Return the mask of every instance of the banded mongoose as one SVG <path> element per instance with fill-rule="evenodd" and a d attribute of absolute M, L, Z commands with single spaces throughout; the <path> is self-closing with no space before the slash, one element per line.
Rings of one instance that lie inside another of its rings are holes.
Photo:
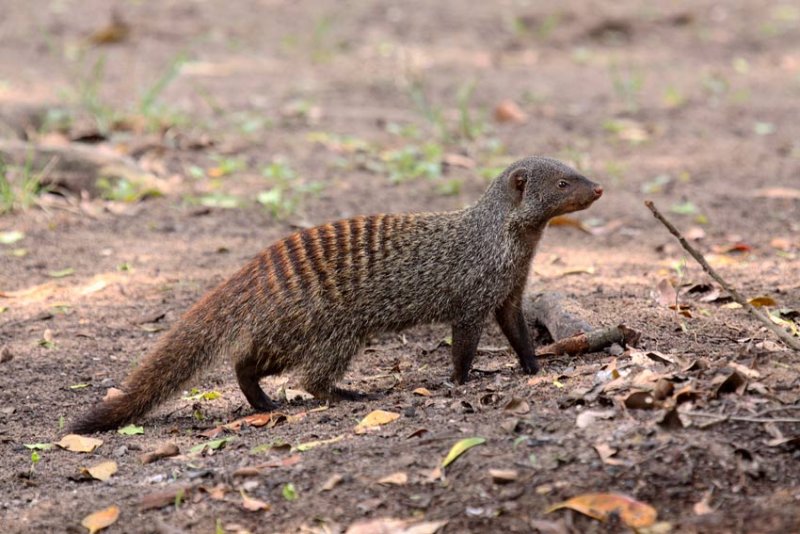
<path fill-rule="evenodd" d="M 240 388 L 250 405 L 259 412 L 277 408 L 260 387 L 260 378 L 292 369 L 299 371 L 304 389 L 318 398 L 329 401 L 358 399 L 362 395 L 335 385 L 370 334 L 400 330 L 417 324 L 438 322 L 452 324 L 453 381 L 460 384 L 466 382 L 486 318 L 493 313 L 519 360 L 523 373 L 536 374 L 538 366 L 521 308 L 521 297 L 534 253 L 547 222 L 555 216 L 587 208 L 602 195 L 602 188 L 559 161 L 542 157 L 528 157 L 512 164 L 495 178 L 482 198 L 473 206 L 453 212 L 360 216 L 299 231 L 273 244 L 200 299 L 160 340 L 138 368 L 126 379 L 123 395 L 100 403 L 71 425 L 74 432 L 85 433 L 112 429 L 143 416 L 223 355 L 231 359 Z"/>

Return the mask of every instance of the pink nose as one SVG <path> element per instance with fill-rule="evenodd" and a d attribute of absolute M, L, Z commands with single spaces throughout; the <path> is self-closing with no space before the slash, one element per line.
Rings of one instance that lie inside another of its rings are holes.
<path fill-rule="evenodd" d="M 600 187 L 599 185 L 594 188 L 594 193 L 596 198 L 600 198 L 601 197 L 603 193 L 603 189 L 601 185 Z"/>

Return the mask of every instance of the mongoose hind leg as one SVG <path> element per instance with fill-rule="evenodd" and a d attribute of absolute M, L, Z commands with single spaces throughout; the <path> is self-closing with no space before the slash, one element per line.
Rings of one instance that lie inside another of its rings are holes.
<path fill-rule="evenodd" d="M 366 395 L 359 392 L 337 387 L 336 383 L 343 377 L 353 356 L 358 352 L 361 342 L 355 338 L 347 339 L 331 339 L 322 345 L 315 347 L 315 352 L 325 356 L 316 358 L 310 356 L 304 366 L 302 383 L 306 391 L 318 399 L 332 402 L 346 400 L 356 400 L 363 399 Z"/>
<path fill-rule="evenodd" d="M 268 412 L 276 410 L 279 406 L 271 400 L 265 393 L 259 384 L 259 379 L 269 373 L 264 373 L 257 365 L 255 359 L 244 359 L 236 362 L 235 369 L 238 383 L 240 388 L 251 407 L 258 412 Z"/>
<path fill-rule="evenodd" d="M 454 367 L 452 379 L 456 384 L 464 384 L 467 380 L 477 349 L 482 332 L 482 320 L 475 320 L 453 324 L 452 333 L 452 356 Z"/>

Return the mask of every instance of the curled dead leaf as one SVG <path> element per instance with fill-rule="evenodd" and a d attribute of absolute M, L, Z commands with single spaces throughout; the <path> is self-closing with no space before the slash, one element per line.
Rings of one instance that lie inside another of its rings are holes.
<path fill-rule="evenodd" d="M 598 520 L 605 521 L 613 514 L 617 516 L 628 526 L 634 528 L 644 528 L 653 525 L 657 518 L 657 512 L 652 506 L 634 499 L 625 495 L 612 493 L 590 493 L 577 496 L 552 506 L 547 510 L 547 514 L 559 509 L 568 508 Z"/>
<path fill-rule="evenodd" d="M 615 410 L 606 410 L 602 411 L 592 410 L 583 410 L 576 418 L 576 427 L 583 429 L 590 427 L 597 419 L 611 419 L 615 414 Z"/>
<path fill-rule="evenodd" d="M 320 489 L 320 491 L 331 491 L 344 480 L 344 476 L 337 473 L 333 473 L 325 482 Z"/>
<path fill-rule="evenodd" d="M 519 476 L 519 472 L 514 469 L 489 469 L 488 471 L 489 475 L 495 483 L 499 484 L 503 484 L 511 482 L 518 480 Z"/>
<path fill-rule="evenodd" d="M 118 468 L 117 463 L 112 460 L 102 462 L 90 467 L 84 467 L 80 469 L 81 473 L 96 480 L 103 481 L 108 480 L 111 476 L 117 472 Z"/>
<path fill-rule="evenodd" d="M 405 485 L 408 481 L 408 476 L 405 472 L 396 472 L 383 477 L 377 481 L 378 484 L 385 485 Z"/>
<path fill-rule="evenodd" d="M 650 392 L 640 391 L 634 391 L 627 396 L 624 401 L 624 405 L 629 409 L 653 409 L 656 405 L 656 401 L 654 397 Z"/>
<path fill-rule="evenodd" d="M 102 530 L 115 523 L 120 515 L 120 508 L 114 504 L 104 509 L 95 512 L 83 518 L 81 525 L 88 529 L 89 534 L 94 534 Z"/>
<path fill-rule="evenodd" d="M 242 499 L 242 506 L 245 510 L 253 512 L 262 511 L 266 511 L 270 509 L 270 505 L 263 501 L 250 497 L 245 494 L 244 490 L 240 491 Z"/>
<path fill-rule="evenodd" d="M 659 305 L 664 307 L 673 308 L 677 305 L 678 298 L 676 289 L 669 280 L 665 278 L 659 281 L 656 287 L 656 299 Z"/>
<path fill-rule="evenodd" d="M 518 415 L 522 415 L 526 414 L 530 412 L 530 407 L 528 402 L 524 399 L 516 397 L 513 397 L 504 407 L 503 409 L 508 412 Z"/>
<path fill-rule="evenodd" d="M 73 452 L 88 453 L 92 452 L 102 445 L 103 441 L 99 439 L 87 437 L 75 434 L 70 434 L 63 437 L 56 445 L 66 450 Z"/>
<path fill-rule="evenodd" d="M 496 105 L 494 112 L 494 117 L 497 122 L 504 122 L 523 123 L 527 121 L 527 114 L 513 101 L 507 98 Z"/>
<path fill-rule="evenodd" d="M 355 429 L 356 434 L 360 434 L 366 432 L 368 428 L 385 425 L 394 421 L 400 417 L 400 414 L 383 410 L 374 410 L 365 416 L 358 424 Z"/>
<path fill-rule="evenodd" d="M 747 385 L 747 381 L 746 377 L 734 369 L 727 377 L 718 377 L 712 382 L 719 383 L 714 393 L 714 397 L 717 398 L 721 395 L 734 392 L 739 395 L 742 395 L 746 389 Z"/>

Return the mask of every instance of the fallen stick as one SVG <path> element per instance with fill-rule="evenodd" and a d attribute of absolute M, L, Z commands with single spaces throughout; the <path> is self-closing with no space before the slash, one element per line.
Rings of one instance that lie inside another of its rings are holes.
<path fill-rule="evenodd" d="M 635 345 L 640 337 L 639 333 L 623 325 L 599 329 L 581 333 L 576 335 L 558 340 L 551 344 L 536 349 L 536 356 L 577 355 L 589 352 L 599 352 L 614 343 L 622 345 Z"/>
<path fill-rule="evenodd" d="M 641 334 L 622 325 L 595 329 L 584 317 L 588 315 L 576 302 L 557 292 L 544 292 L 542 293 L 525 293 L 522 304 L 524 318 L 531 329 L 541 326 L 546 328 L 554 342 L 536 350 L 536 356 L 577 355 L 589 352 L 599 352 L 616 342 L 622 345 L 636 345 Z"/>
<path fill-rule="evenodd" d="M 573 301 L 566 298 L 563 294 L 556 292 L 545 292 L 541 293 L 528 293 L 524 295 L 522 306 L 524 316 L 530 328 L 538 324 L 543 325 L 550 334 L 553 340 L 558 340 L 593 330 L 592 326 L 582 317 L 586 313 Z"/>
<path fill-rule="evenodd" d="M 645 204 L 659 221 L 666 227 L 671 234 L 677 238 L 683 248 L 700 264 L 704 271 L 723 287 L 723 289 L 729 293 L 733 299 L 752 315 L 761 322 L 789 347 L 794 350 L 800 352 L 800 340 L 795 338 L 773 322 L 768 316 L 748 302 L 738 291 L 729 284 L 708 264 L 703 255 L 691 246 L 671 222 L 670 222 L 661 214 L 652 201 L 646 200 Z"/>

